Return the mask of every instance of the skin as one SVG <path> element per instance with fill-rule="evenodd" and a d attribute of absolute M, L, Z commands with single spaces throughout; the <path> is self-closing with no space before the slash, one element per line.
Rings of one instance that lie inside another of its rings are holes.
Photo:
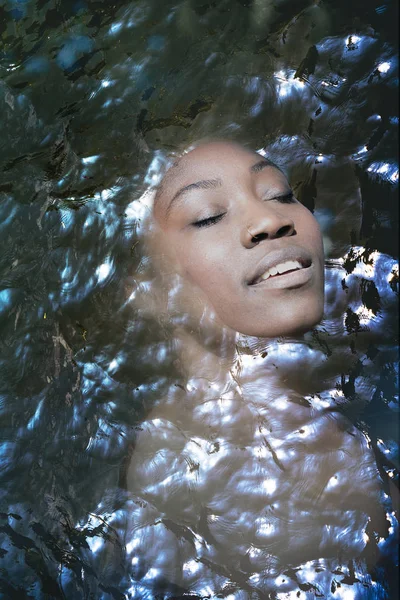
<path fill-rule="evenodd" d="M 322 319 L 324 299 L 324 256 L 320 229 L 312 213 L 294 198 L 288 181 L 279 169 L 264 162 L 261 156 L 237 144 L 226 142 L 209 142 L 201 145 L 185 155 L 168 171 L 157 193 L 154 208 L 154 215 L 163 249 L 167 249 L 180 273 L 191 281 L 211 304 L 223 324 L 240 333 L 261 337 L 285 336 L 302 333 L 310 329 Z M 300 251 L 312 261 L 311 265 L 301 277 L 284 276 L 277 285 L 271 280 L 253 286 L 251 280 L 261 265 L 267 264 L 274 251 Z"/>

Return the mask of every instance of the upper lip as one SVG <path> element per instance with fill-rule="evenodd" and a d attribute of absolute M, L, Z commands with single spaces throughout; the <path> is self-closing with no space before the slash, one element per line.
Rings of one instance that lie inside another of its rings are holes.
<path fill-rule="evenodd" d="M 259 282 L 259 280 L 266 271 L 280 264 L 290 260 L 297 261 L 304 267 L 309 267 L 312 263 L 312 257 L 306 249 L 295 246 L 291 246 L 289 247 L 271 251 L 260 260 L 254 272 L 247 281 L 247 285 L 253 285 Z"/>

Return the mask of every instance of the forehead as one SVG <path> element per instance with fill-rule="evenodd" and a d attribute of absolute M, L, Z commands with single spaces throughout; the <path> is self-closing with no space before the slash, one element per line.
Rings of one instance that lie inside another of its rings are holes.
<path fill-rule="evenodd" d="M 199 174 L 226 170 L 239 166 L 246 166 L 252 163 L 254 159 L 262 159 L 260 155 L 237 144 L 220 142 L 210 142 L 212 143 L 203 144 L 188 153 L 179 159 L 168 172 L 165 178 L 167 186 L 171 186 L 182 181 L 186 178 Z"/>
<path fill-rule="evenodd" d="M 177 160 L 167 172 L 161 183 L 155 199 L 154 210 L 156 216 L 161 216 L 163 210 L 175 193 L 182 187 L 203 179 L 224 179 L 224 176 L 233 179 L 250 176 L 250 167 L 263 159 L 261 155 L 236 143 L 218 142 L 212 142 L 201 145 Z M 275 173 L 277 177 L 286 179 L 278 168 L 272 168 L 267 170 Z"/>

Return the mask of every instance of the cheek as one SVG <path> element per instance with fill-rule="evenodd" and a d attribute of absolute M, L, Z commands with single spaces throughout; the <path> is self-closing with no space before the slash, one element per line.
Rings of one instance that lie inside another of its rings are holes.
<path fill-rule="evenodd" d="M 316 219 L 310 214 L 310 218 L 306 226 L 306 231 L 309 230 L 311 239 L 312 239 L 316 248 L 317 249 L 322 251 L 323 246 L 322 243 L 322 234 L 318 223 Z"/>
<path fill-rule="evenodd" d="M 220 244 L 207 245 L 206 240 L 203 244 L 198 244 L 191 246 L 183 245 L 179 248 L 178 253 L 183 270 L 183 275 L 204 290 L 208 292 L 212 292 L 222 287 L 218 284 L 224 283 L 224 287 L 229 286 L 233 279 L 234 271 L 233 265 L 230 265 L 226 251 Z"/>
<path fill-rule="evenodd" d="M 186 256 L 183 262 L 184 274 L 187 278 L 209 294 L 212 294 L 219 289 L 226 289 L 227 286 L 230 279 L 229 275 L 225 269 L 226 265 L 222 265 L 221 262 L 215 261 L 207 258 L 207 256 L 203 257 L 195 256 Z"/>
<path fill-rule="evenodd" d="M 297 228 L 300 233 L 301 230 L 301 236 L 304 242 L 313 253 L 314 255 L 319 257 L 321 264 L 323 264 L 324 258 L 324 254 L 322 236 L 319 225 L 316 219 L 308 212 L 303 213 L 297 221 L 298 226 Z"/>

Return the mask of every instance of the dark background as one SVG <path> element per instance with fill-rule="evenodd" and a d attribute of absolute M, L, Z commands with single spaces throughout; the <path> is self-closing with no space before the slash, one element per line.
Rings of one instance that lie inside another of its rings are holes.
<path fill-rule="evenodd" d="M 118 547 L 109 528 L 76 527 L 101 500 L 113 506 L 123 463 L 137 424 L 166 384 L 165 376 L 173 372 L 172 358 L 155 358 L 162 337 L 158 325 L 132 316 L 126 292 L 144 263 L 135 231 L 140 223 L 133 206 L 150 181 L 148 169 L 155 157 L 205 136 L 224 136 L 258 148 L 269 146 L 275 159 L 287 169 L 299 199 L 318 216 L 329 243 L 329 258 L 336 259 L 357 246 L 366 261 L 374 250 L 396 257 L 398 240 L 397 161 L 398 96 L 397 3 L 383 0 L 220 0 L 148 0 L 141 2 L 0 0 L 0 455 L 1 459 L 0 584 L 1 598 L 65 598 L 57 573 L 60 563 L 70 574 L 78 598 L 125 598 L 123 588 L 109 571 L 106 559 L 91 557 L 87 539 L 101 534 Z M 397 414 L 389 411 L 397 392 L 394 363 L 381 361 L 372 401 L 364 415 L 364 425 L 374 441 L 379 437 L 391 447 L 390 460 L 397 461 L 395 446 Z M 378 313 L 381 300 L 373 284 L 364 289 L 363 304 Z M 344 376 L 344 391 L 351 403 L 355 374 L 349 370 Z M 357 323 L 347 319 L 349 335 L 357 332 Z M 393 275 L 391 287 L 398 292 L 398 276 Z M 388 579 L 392 568 L 387 558 Z"/>

